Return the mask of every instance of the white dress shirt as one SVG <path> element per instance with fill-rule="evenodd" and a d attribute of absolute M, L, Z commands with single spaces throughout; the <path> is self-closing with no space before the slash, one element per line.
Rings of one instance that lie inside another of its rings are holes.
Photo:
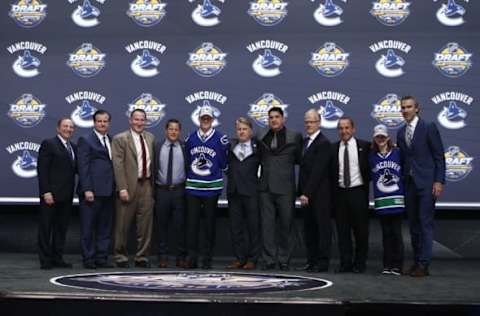
<path fill-rule="evenodd" d="M 350 188 L 359 186 L 364 184 L 363 182 L 360 170 L 358 155 L 357 142 L 352 136 L 347 142 L 349 158 L 350 183 Z M 345 145 L 343 141 L 340 141 L 338 156 L 339 166 L 339 175 L 338 184 L 340 188 L 345 188 L 343 179 L 344 169 L 344 159 Z"/>
<path fill-rule="evenodd" d="M 248 140 L 248 141 L 241 143 L 243 142 L 240 142 L 235 146 L 234 151 L 235 156 L 241 161 L 242 161 L 251 155 L 252 155 L 253 152 L 251 144 L 251 140 Z M 242 147 L 243 144 L 243 149 Z"/>
<path fill-rule="evenodd" d="M 306 150 L 313 142 L 319 134 L 320 133 L 320 129 L 318 130 L 314 133 L 311 135 L 307 135 L 308 139 L 308 143 L 306 147 L 305 146 Z"/>
<path fill-rule="evenodd" d="M 405 138 L 408 145 L 407 135 L 407 131 L 409 127 L 409 125 L 412 133 L 412 140 L 415 130 L 416 126 L 418 123 L 419 119 L 417 115 L 408 123 L 407 121 L 407 125 L 405 131 Z"/>
<path fill-rule="evenodd" d="M 108 152 L 108 155 L 111 161 L 112 158 L 111 153 L 111 148 L 109 140 L 108 142 L 108 137 L 105 133 L 105 135 L 103 135 L 96 130 L 94 128 L 94 132 L 100 141 L 100 142 L 103 146 L 107 148 Z M 107 140 L 105 143 L 104 140 L 104 136 Z"/>
<path fill-rule="evenodd" d="M 142 179 L 142 152 L 140 138 L 140 134 L 136 133 L 135 131 L 131 130 L 131 133 L 133 138 L 136 151 L 137 163 L 138 171 L 137 176 L 138 174 L 138 179 Z M 147 168 L 147 173 L 146 177 L 149 178 L 151 175 L 151 162 L 149 149 L 144 135 L 142 135 L 143 137 L 146 152 Z"/>
<path fill-rule="evenodd" d="M 68 144 L 66 143 L 70 142 L 66 140 L 61 136 L 57 134 L 57 136 L 61 141 L 64 146 L 67 150 L 67 152 L 71 153 L 70 152 L 70 151 L 68 147 Z M 75 160 L 76 159 L 75 154 L 73 150 L 73 146 L 72 148 L 70 143 L 71 150 L 72 160 Z"/>

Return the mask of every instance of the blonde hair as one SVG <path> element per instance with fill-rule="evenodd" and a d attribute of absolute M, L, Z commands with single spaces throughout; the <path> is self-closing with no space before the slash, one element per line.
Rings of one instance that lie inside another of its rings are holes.
<path fill-rule="evenodd" d="M 252 129 L 253 128 L 252 125 L 251 121 L 244 117 L 239 117 L 235 122 L 236 127 L 239 124 L 244 124 L 248 126 Z"/>

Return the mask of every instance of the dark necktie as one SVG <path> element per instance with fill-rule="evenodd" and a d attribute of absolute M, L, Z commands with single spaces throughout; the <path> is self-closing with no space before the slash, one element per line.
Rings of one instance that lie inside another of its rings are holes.
<path fill-rule="evenodd" d="M 276 150 L 278 145 L 277 140 L 277 134 L 278 133 L 274 132 L 273 135 L 270 147 L 271 147 L 271 150 Z"/>
<path fill-rule="evenodd" d="M 305 154 L 309 146 L 310 138 L 308 135 L 307 138 L 306 136 L 304 140 L 304 144 L 303 153 Z"/>
<path fill-rule="evenodd" d="M 167 177 L 166 183 L 167 185 L 171 185 L 172 184 L 173 168 L 173 150 L 174 144 L 172 143 L 171 142 L 170 146 L 168 158 Z"/>
<path fill-rule="evenodd" d="M 107 145 L 107 141 L 108 141 L 106 136 L 104 134 L 103 139 L 103 144 L 107 153 L 107 154 L 111 160 L 111 158 L 110 152 Z"/>
<path fill-rule="evenodd" d="M 345 188 L 349 188 L 350 186 L 350 175 L 349 160 L 348 143 L 346 142 L 344 142 L 345 149 L 344 152 L 344 166 L 343 179 Z"/>
<path fill-rule="evenodd" d="M 73 150 L 69 141 L 67 141 L 66 144 L 67 150 L 69 154 L 72 161 L 76 160 L 75 159 L 75 157 L 73 151 Z"/>
<path fill-rule="evenodd" d="M 142 134 L 140 134 L 140 139 L 142 155 L 142 179 L 145 179 L 147 176 L 147 164 L 146 149 L 144 141 Z"/>

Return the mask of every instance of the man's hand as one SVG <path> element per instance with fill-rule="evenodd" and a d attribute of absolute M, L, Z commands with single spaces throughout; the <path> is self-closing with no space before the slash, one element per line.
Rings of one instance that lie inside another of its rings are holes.
<path fill-rule="evenodd" d="M 44 202 L 48 205 L 51 206 L 55 203 L 53 196 L 51 192 L 48 192 L 43 195 Z"/>
<path fill-rule="evenodd" d="M 441 194 L 443 190 L 443 184 L 439 182 L 434 182 L 433 184 L 432 195 L 437 199 Z"/>
<path fill-rule="evenodd" d="M 307 196 L 303 195 L 302 195 L 299 197 L 301 205 L 303 206 L 307 206 L 309 203 L 309 198 Z"/>
<path fill-rule="evenodd" d="M 127 190 L 121 190 L 119 193 L 120 200 L 123 202 L 129 202 L 129 195 Z"/>
<path fill-rule="evenodd" d="M 84 196 L 86 201 L 91 202 L 95 201 L 94 200 L 94 193 L 91 191 L 85 191 Z"/>

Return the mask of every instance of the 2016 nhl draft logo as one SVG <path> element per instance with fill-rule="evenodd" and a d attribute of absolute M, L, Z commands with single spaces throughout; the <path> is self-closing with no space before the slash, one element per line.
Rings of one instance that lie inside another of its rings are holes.
<path fill-rule="evenodd" d="M 34 52 L 36 52 L 43 55 L 46 51 L 47 47 L 39 43 L 35 42 L 21 41 L 23 42 L 17 42 L 7 47 L 7 51 L 12 55 L 17 52 L 21 52 L 17 57 L 12 65 L 13 72 L 20 77 L 27 78 L 31 78 L 36 76 L 40 74 L 39 66 L 42 64 L 39 58 L 35 56 Z"/>
<path fill-rule="evenodd" d="M 460 129 L 466 126 L 466 119 L 468 115 L 467 111 L 459 105 L 464 104 L 470 106 L 473 102 L 474 99 L 470 96 L 461 92 L 447 91 L 434 96 L 430 99 L 436 104 L 449 104 L 446 106 L 444 105 L 442 109 L 437 116 L 439 123 L 444 127 L 448 129 Z"/>
<path fill-rule="evenodd" d="M 132 112 L 136 109 L 141 109 L 145 111 L 147 116 L 145 127 L 148 128 L 154 127 L 158 125 L 165 115 L 164 109 L 166 105 L 161 103 L 156 97 L 149 93 L 143 93 L 138 97 L 134 101 L 128 105 L 128 109 L 126 113 L 127 117 L 130 117 L 131 112 Z"/>
<path fill-rule="evenodd" d="M 140 77 L 148 78 L 153 77 L 159 74 L 159 68 L 160 62 L 159 58 L 155 56 L 153 52 L 158 52 L 161 56 L 166 50 L 166 46 L 158 42 L 145 40 L 143 41 L 138 41 L 127 45 L 125 48 L 127 52 L 131 54 L 137 51 L 142 50 L 141 54 L 137 54 L 135 58 L 131 61 L 130 68 L 134 74 Z"/>
<path fill-rule="evenodd" d="M 81 77 L 87 78 L 95 76 L 105 67 L 106 61 L 106 54 L 102 53 L 99 49 L 95 47 L 90 43 L 84 43 L 79 47 L 70 55 L 68 60 L 66 64 L 70 67 L 75 74 Z"/>
<path fill-rule="evenodd" d="M 39 25 L 45 18 L 47 14 L 47 5 L 42 3 L 42 1 L 38 0 L 17 0 L 15 4 L 11 4 L 11 8 L 9 12 L 9 16 L 14 19 L 17 25 L 24 28 L 33 28 Z"/>
<path fill-rule="evenodd" d="M 39 144 L 33 142 L 27 141 L 21 141 L 7 146 L 6 151 L 10 154 L 16 156 L 11 166 L 11 170 L 20 178 L 32 178 L 37 176 L 37 158 L 40 146 Z"/>
<path fill-rule="evenodd" d="M 439 22 L 446 26 L 459 26 L 465 23 L 464 17 L 463 17 L 466 13 L 466 9 L 462 6 L 458 4 L 453 0 L 448 0 L 447 3 L 442 3 L 440 8 L 436 12 L 436 16 Z M 463 1 L 468 2 L 468 0 Z M 437 0 L 433 0 L 436 2 Z"/>
<path fill-rule="evenodd" d="M 200 126 L 199 117 L 198 118 L 199 112 L 202 106 L 209 106 L 213 109 L 213 113 L 214 117 L 212 124 L 213 127 L 217 127 L 220 123 L 219 119 L 221 112 L 218 107 L 214 106 L 212 104 L 217 104 L 224 105 L 228 98 L 224 95 L 218 92 L 212 91 L 197 91 L 185 97 L 185 100 L 190 104 L 196 104 L 196 108 L 192 111 L 191 116 L 192 121 L 196 126 Z"/>
<path fill-rule="evenodd" d="M 340 107 L 335 104 L 340 103 L 346 105 L 350 102 L 351 98 L 347 95 L 343 93 L 335 91 L 321 91 L 308 97 L 308 101 L 313 105 L 320 103 L 321 105 L 318 110 L 318 112 L 321 117 L 321 128 L 333 129 L 337 128 L 338 122 L 340 118 L 344 116 L 344 111 Z"/>
<path fill-rule="evenodd" d="M 263 26 L 273 26 L 278 24 L 283 21 L 286 16 L 288 12 L 286 8 L 288 4 L 288 2 L 281 0 L 256 0 L 250 2 L 250 7 L 247 12 L 250 16 L 254 18 L 257 23 Z"/>
<path fill-rule="evenodd" d="M 321 75 L 325 77 L 335 77 L 343 73 L 345 69 L 349 66 L 349 57 L 350 53 L 346 52 L 339 46 L 333 42 L 326 42 L 315 52 L 311 53 L 311 58 L 309 64 Z"/>
<path fill-rule="evenodd" d="M 203 3 L 197 5 L 191 14 L 192 19 L 197 25 L 206 27 L 210 27 L 218 25 L 221 21 L 219 17 L 222 11 L 219 7 L 213 4 L 214 0 L 198 0 Z M 226 1 L 224 0 L 218 0 L 218 2 L 223 3 Z M 189 0 L 190 3 L 197 1 L 197 0 Z"/>
<path fill-rule="evenodd" d="M 20 96 L 13 104 L 10 104 L 10 108 L 7 114 L 17 125 L 24 128 L 28 128 L 33 127 L 37 125 L 42 121 L 46 114 L 45 110 L 46 104 L 43 104 L 38 98 L 31 94 L 25 93 Z"/>
<path fill-rule="evenodd" d="M 402 0 L 380 0 L 372 2 L 372 8 L 369 13 L 376 18 L 379 22 L 387 26 L 396 26 L 402 23 L 409 16 L 410 12 L 409 7 L 412 3 Z"/>
<path fill-rule="evenodd" d="M 395 129 L 401 127 L 405 122 L 403 117 L 401 111 L 400 99 L 397 94 L 391 93 L 380 99 L 378 103 L 373 105 L 373 110 L 370 115 L 375 119 L 381 124 L 385 124 L 388 128 Z"/>
<path fill-rule="evenodd" d="M 98 93 L 91 91 L 79 91 L 71 94 L 64 98 L 68 104 L 74 104 L 75 108 L 71 114 L 71 118 L 75 125 L 82 128 L 90 128 L 94 126 L 93 115 L 97 109 L 99 105 L 103 105 L 106 99 L 106 97 Z"/>
<path fill-rule="evenodd" d="M 280 68 L 282 61 L 276 52 L 281 52 L 279 53 L 285 54 L 289 47 L 285 44 L 277 41 L 271 40 L 262 40 L 250 43 L 246 48 L 250 53 L 254 53 L 258 51 L 262 51 L 253 62 L 252 67 L 255 73 L 262 77 L 268 78 L 277 76 L 281 74 Z"/>
<path fill-rule="evenodd" d="M 272 93 L 265 93 L 260 97 L 252 104 L 250 104 L 250 109 L 247 114 L 255 123 L 261 127 L 268 127 L 268 111 L 273 107 L 279 107 L 284 111 L 284 115 L 286 118 L 288 114 L 286 110 L 289 104 L 285 104 L 281 99 L 277 97 Z"/>
<path fill-rule="evenodd" d="M 129 3 L 129 8 L 126 13 L 137 25 L 144 27 L 149 27 L 153 26 L 157 24 L 163 19 L 166 14 L 165 8 L 166 4 L 161 2 L 161 0 L 135 0 Z"/>
<path fill-rule="evenodd" d="M 455 78 L 459 77 L 463 75 L 471 68 L 472 64 L 471 58 L 473 54 L 468 52 L 468 51 L 457 43 L 451 42 L 442 47 L 437 53 L 434 54 L 433 66 L 439 70 L 442 74 L 448 77 Z"/>
<path fill-rule="evenodd" d="M 100 24 L 99 16 L 102 14 L 99 8 L 91 4 L 91 1 L 95 1 L 93 0 L 83 0 L 82 4 L 77 6 L 72 13 L 71 17 L 74 23 L 79 26 L 85 28 L 89 28 L 94 27 Z M 72 4 L 82 0 L 68 0 L 69 3 Z M 106 0 L 94 0 L 98 3 L 103 4 Z"/>
<path fill-rule="evenodd" d="M 450 146 L 445 153 L 446 169 L 446 180 L 454 182 L 460 181 L 466 178 L 473 168 L 473 162 L 474 158 L 470 156 L 464 151 L 461 150 L 459 146 Z"/>
<path fill-rule="evenodd" d="M 333 285 L 331 281 L 322 279 L 302 276 L 290 275 L 230 272 L 202 272 L 190 271 L 184 272 L 167 271 L 163 272 L 135 272 L 123 273 L 119 272 L 70 275 L 52 278 L 50 282 L 56 285 L 78 288 L 111 291 L 166 293 L 216 293 L 220 294 L 239 293 L 252 293 L 313 290 L 323 289 Z"/>
<path fill-rule="evenodd" d="M 335 4 L 333 0 L 325 0 L 324 3 L 320 3 L 319 7 L 315 10 L 313 15 L 315 20 L 322 26 L 336 26 L 344 22 L 341 17 L 343 13 L 343 9 L 339 5 Z M 341 0 L 346 4 L 347 0 Z M 310 0 L 313 2 L 314 0 Z"/>
<path fill-rule="evenodd" d="M 412 47 L 408 44 L 400 41 L 392 40 L 385 40 L 374 43 L 369 46 L 370 50 L 374 53 L 385 50 L 387 50 L 386 55 L 382 54 L 380 58 L 376 61 L 375 68 L 378 73 L 385 77 L 390 78 L 394 78 L 402 76 L 405 73 L 402 67 L 405 65 L 405 59 L 400 56 L 398 52 L 402 52 L 408 54 Z"/>
<path fill-rule="evenodd" d="M 208 42 L 204 42 L 191 53 L 189 53 L 189 58 L 186 63 L 190 67 L 194 70 L 194 72 L 203 77 L 212 77 L 220 73 L 226 65 L 226 59 L 227 53 L 225 53 L 219 48 L 212 43 Z"/>

